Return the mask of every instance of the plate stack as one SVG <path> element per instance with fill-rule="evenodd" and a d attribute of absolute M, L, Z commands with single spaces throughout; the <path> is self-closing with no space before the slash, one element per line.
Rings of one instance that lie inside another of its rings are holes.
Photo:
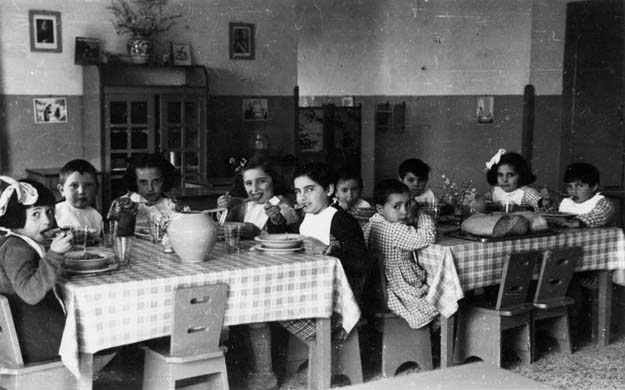
<path fill-rule="evenodd" d="M 298 251 L 304 248 L 303 241 L 303 235 L 295 234 L 281 233 L 283 234 L 265 234 L 255 237 L 255 241 L 260 242 L 254 248 L 261 251 L 277 253 L 290 253 Z"/>
<path fill-rule="evenodd" d="M 67 272 L 71 274 L 87 274 L 105 272 L 114 269 L 117 265 L 115 262 L 115 257 L 112 249 L 101 247 L 89 247 L 85 253 L 81 250 L 77 251 L 71 251 L 64 254 L 64 261 Z"/>

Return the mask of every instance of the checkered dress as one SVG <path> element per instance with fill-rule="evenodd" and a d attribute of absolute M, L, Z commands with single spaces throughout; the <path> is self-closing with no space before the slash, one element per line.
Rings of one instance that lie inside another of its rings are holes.
<path fill-rule="evenodd" d="M 436 235 L 436 228 L 430 216 L 424 213 L 419 213 L 416 228 L 402 223 L 391 223 L 379 214 L 375 213 L 370 219 L 370 223 L 365 227 L 365 236 L 371 251 L 384 261 L 384 268 L 387 281 L 387 305 L 391 311 L 405 319 L 411 328 L 420 328 L 428 324 L 439 314 L 432 304 L 427 301 L 428 286 L 426 282 L 426 273 L 415 260 L 413 256 L 414 251 L 434 243 Z"/>
<path fill-rule="evenodd" d="M 588 227 L 599 227 L 608 225 L 612 220 L 615 210 L 612 202 L 605 198 L 599 200 L 594 208 L 589 213 L 577 215 L 576 218 Z"/>
<path fill-rule="evenodd" d="M 539 204 L 543 196 L 539 191 L 531 187 L 528 186 L 524 188 L 523 199 L 522 197 L 521 206 L 525 207 L 528 206 L 533 207 L 536 211 L 540 204 Z"/>

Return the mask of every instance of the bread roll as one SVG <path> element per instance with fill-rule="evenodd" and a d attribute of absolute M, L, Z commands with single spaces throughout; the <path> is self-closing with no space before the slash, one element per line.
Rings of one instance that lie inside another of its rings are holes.
<path fill-rule="evenodd" d="M 543 231 L 548 230 L 548 226 L 547 222 L 544 217 L 534 212 L 530 211 L 519 211 L 512 214 L 522 216 L 528 220 L 530 224 L 530 231 L 532 232 Z"/>
<path fill-rule="evenodd" d="M 491 214 L 476 214 L 466 219 L 462 224 L 461 228 L 463 232 L 469 233 L 475 235 L 494 238 L 513 235 L 522 235 L 527 233 L 529 229 L 529 221 L 524 217 L 519 215 L 499 213 Z"/>

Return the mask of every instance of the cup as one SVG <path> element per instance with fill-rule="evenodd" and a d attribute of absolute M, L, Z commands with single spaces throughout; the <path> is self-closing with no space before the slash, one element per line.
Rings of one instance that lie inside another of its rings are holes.
<path fill-rule="evenodd" d="M 424 211 L 428 214 L 433 218 L 435 222 L 438 222 L 439 217 L 440 213 L 440 209 L 437 202 L 428 202 L 423 205 L 424 209 Z"/>
<path fill-rule="evenodd" d="M 86 225 L 82 226 L 75 226 L 71 227 L 72 239 L 72 245 L 75 250 L 79 250 L 86 251 L 87 243 L 89 232 L 89 227 Z"/>
<path fill-rule="evenodd" d="M 115 236 L 113 248 L 117 259 L 121 267 L 130 267 L 130 250 L 132 241 L 131 237 L 127 236 Z"/>
<path fill-rule="evenodd" d="M 102 225 L 102 236 L 103 240 L 102 244 L 106 247 L 113 247 L 114 243 L 114 239 L 116 232 L 116 220 L 103 220 Z"/>
<path fill-rule="evenodd" d="M 224 225 L 224 239 L 227 249 L 228 253 L 238 253 L 240 249 L 239 244 L 240 246 L 241 223 L 233 222 L 226 222 Z"/>
<path fill-rule="evenodd" d="M 150 218 L 150 220 L 148 224 L 149 228 L 150 238 L 152 243 L 155 244 L 161 243 L 164 231 L 161 226 L 160 221 L 158 218 Z"/>

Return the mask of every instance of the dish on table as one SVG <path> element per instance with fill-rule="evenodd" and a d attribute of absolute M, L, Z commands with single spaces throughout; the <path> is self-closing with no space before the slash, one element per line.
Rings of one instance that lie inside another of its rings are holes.
<path fill-rule="evenodd" d="M 140 229 L 136 229 L 134 235 L 138 238 L 145 240 L 151 240 L 151 236 L 150 232 L 146 229 L 144 229 L 138 228 Z"/>
<path fill-rule="evenodd" d="M 104 266 L 106 267 L 95 269 L 80 270 L 78 269 L 66 269 L 67 273 L 71 275 L 92 275 L 100 274 L 115 270 L 119 267 L 119 265 L 115 263 L 111 263 Z"/>
<path fill-rule="evenodd" d="M 301 248 L 303 241 L 303 236 L 299 234 L 280 233 L 282 234 L 265 234 L 258 236 L 254 238 L 257 242 L 261 243 L 265 249 L 271 248 L 272 249 L 284 249 Z"/>
<path fill-rule="evenodd" d="M 64 254 L 64 260 L 66 268 L 69 272 L 82 271 L 89 271 L 100 270 L 106 268 L 108 268 L 114 259 L 114 254 L 113 249 L 97 247 L 88 247 L 85 253 L 83 250 L 74 251 L 70 251 Z"/>
<path fill-rule="evenodd" d="M 296 252 L 303 249 L 305 247 L 304 246 L 300 244 L 299 246 L 290 248 L 276 248 L 266 247 L 262 244 L 258 244 L 253 246 L 253 249 L 263 251 L 269 253 L 291 253 Z"/>
<path fill-rule="evenodd" d="M 571 213 L 559 212 L 539 212 L 538 214 L 547 219 L 550 218 L 560 218 L 569 219 L 575 217 L 575 214 Z"/>

